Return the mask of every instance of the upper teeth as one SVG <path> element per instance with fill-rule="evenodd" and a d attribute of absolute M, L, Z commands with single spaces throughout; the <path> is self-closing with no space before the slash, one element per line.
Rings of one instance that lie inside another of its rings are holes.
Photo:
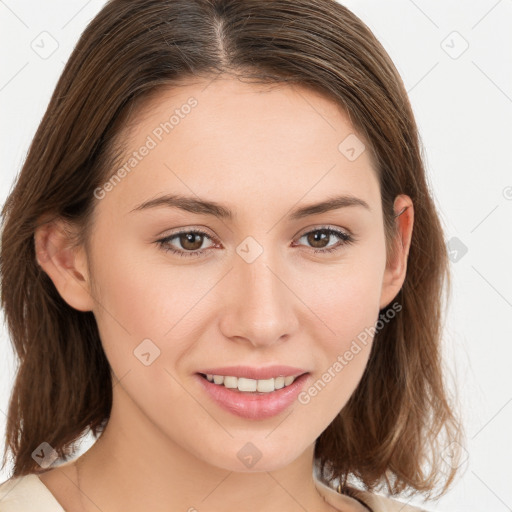
<path fill-rule="evenodd" d="M 223 385 L 228 388 L 236 388 L 240 391 L 247 392 L 252 392 L 256 391 L 261 392 L 271 392 L 289 385 L 295 380 L 296 376 L 279 376 L 274 378 L 257 380 L 247 378 L 232 376 L 224 376 L 220 375 L 206 374 L 208 380 L 216 384 Z"/>

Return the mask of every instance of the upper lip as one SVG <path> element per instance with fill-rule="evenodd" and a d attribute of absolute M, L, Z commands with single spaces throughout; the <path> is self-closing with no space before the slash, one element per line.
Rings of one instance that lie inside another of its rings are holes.
<path fill-rule="evenodd" d="M 233 376 L 247 378 L 257 380 L 269 379 L 273 377 L 282 376 L 298 376 L 308 372 L 306 370 L 285 365 L 275 365 L 264 367 L 253 367 L 241 365 L 237 366 L 222 367 L 202 369 L 199 373 L 205 374 L 210 374 L 226 376 Z"/>

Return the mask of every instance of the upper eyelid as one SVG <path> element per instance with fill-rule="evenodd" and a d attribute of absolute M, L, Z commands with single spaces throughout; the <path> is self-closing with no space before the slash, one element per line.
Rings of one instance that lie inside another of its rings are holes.
<path fill-rule="evenodd" d="M 342 232 L 351 237 L 352 233 L 349 229 L 332 225 L 325 224 L 323 225 L 314 225 L 311 227 L 305 228 L 299 232 L 297 236 L 301 237 L 306 234 L 313 231 L 329 230 L 338 232 Z"/>

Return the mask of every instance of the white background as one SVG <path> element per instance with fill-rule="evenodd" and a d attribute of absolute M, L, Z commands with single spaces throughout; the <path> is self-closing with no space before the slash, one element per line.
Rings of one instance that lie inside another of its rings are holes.
<path fill-rule="evenodd" d="M 512 415 L 512 339 L 509 321 L 512 315 L 512 241 L 512 158 L 510 152 L 512 140 L 512 0 L 487 0 L 466 2 L 413 0 L 351 0 L 344 3 L 368 24 L 389 53 L 402 76 L 411 100 L 422 138 L 430 184 L 445 228 L 447 245 L 454 250 L 452 264 L 454 287 L 445 334 L 445 349 L 450 370 L 454 377 L 465 417 L 468 457 L 452 490 L 437 503 L 430 503 L 426 508 L 445 512 L 490 510 L 497 512 L 512 510 L 512 444 L 510 435 Z M 0 203 L 4 201 L 23 162 L 30 143 L 63 67 L 85 26 L 104 5 L 104 1 L 56 1 L 0 0 L 0 130 Z M 15 369 L 15 362 L 3 324 L 0 328 L 0 437 L 4 434 L 7 405 Z M 47 52 L 53 44 L 59 44 L 54 54 L 41 56 L 33 50 L 44 39 Z M 5 470 L 0 476 L 0 482 L 10 476 Z M 459 252 L 464 245 L 468 253 Z"/>

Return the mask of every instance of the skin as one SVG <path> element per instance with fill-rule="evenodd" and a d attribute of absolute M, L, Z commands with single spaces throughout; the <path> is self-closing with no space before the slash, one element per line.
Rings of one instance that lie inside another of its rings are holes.
<path fill-rule="evenodd" d="M 59 221 L 37 229 L 37 259 L 69 306 L 94 313 L 106 355 L 115 374 L 112 415 L 104 435 L 79 460 L 81 496 L 77 488 L 76 461 L 45 472 L 40 478 L 67 510 L 107 511 L 179 510 L 268 512 L 287 511 L 361 510 L 355 501 L 338 496 L 335 506 L 329 505 L 312 478 L 314 442 L 344 406 L 360 380 L 370 352 L 371 340 L 307 405 L 296 402 L 285 412 L 266 420 L 246 420 L 219 408 L 196 382 L 195 372 L 208 366 L 289 364 L 310 372 L 306 389 L 320 378 L 359 334 L 377 322 L 379 310 L 392 302 L 404 282 L 413 223 L 413 205 L 408 195 L 395 198 L 395 213 L 409 206 L 398 218 L 397 257 L 386 263 L 381 197 L 369 150 L 350 162 L 337 147 L 354 130 L 346 114 L 330 100 L 304 87 L 285 85 L 270 88 L 241 82 L 232 78 L 220 78 L 210 83 L 200 82 L 158 93 L 125 132 L 131 152 L 141 147 L 150 133 L 193 95 L 199 104 L 118 184 L 97 203 L 89 253 L 84 246 L 73 250 Z M 164 207 L 129 213 L 137 205 L 164 193 L 191 195 L 225 204 L 237 214 L 233 221 Z M 352 206 L 292 221 L 287 217 L 291 209 L 324 200 L 335 192 L 351 194 L 366 201 L 372 210 Z M 156 241 L 183 229 L 203 228 L 212 238 L 186 246 L 176 237 L 171 245 L 184 252 L 200 247 L 206 257 L 180 257 L 159 247 Z M 330 254 L 312 251 L 341 243 L 334 234 L 322 244 L 302 235 L 324 226 L 351 232 L 358 240 Z M 160 349 L 160 356 L 147 366 L 134 357 L 133 350 L 147 337 Z M 264 248 L 262 254 L 249 264 L 235 250 L 250 235 Z M 250 441 L 263 455 L 252 468 L 247 468 L 236 455 Z"/>

